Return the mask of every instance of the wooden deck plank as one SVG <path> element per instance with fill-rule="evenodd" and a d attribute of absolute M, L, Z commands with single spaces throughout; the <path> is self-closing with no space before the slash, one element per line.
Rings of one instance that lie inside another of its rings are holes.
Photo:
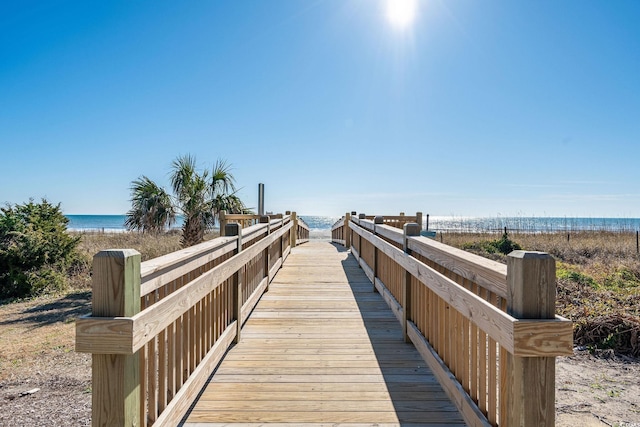
<path fill-rule="evenodd" d="M 239 367 L 226 364 L 218 369 L 216 375 L 232 375 L 236 376 L 245 375 L 278 375 L 282 376 L 291 375 L 303 375 L 307 374 L 311 371 L 314 376 L 320 375 L 324 376 L 331 375 L 358 375 L 363 376 L 380 375 L 385 379 L 394 376 L 402 376 L 409 375 L 415 377 L 422 375 L 426 375 L 431 376 L 431 371 L 425 367 L 384 367 L 380 366 L 370 367 L 351 366 L 347 367 L 327 366 L 319 366 L 313 367 L 305 366 L 301 367 L 289 366 L 283 366 L 275 367 L 271 365 L 268 366 L 264 363 L 256 363 L 252 366 L 243 366 Z"/>
<path fill-rule="evenodd" d="M 300 426 L 300 423 L 328 421 L 332 423 L 342 423 L 363 422 L 372 423 L 399 422 L 403 425 L 408 422 L 421 424 L 430 427 L 432 422 L 443 424 L 450 423 L 457 425 L 461 424 L 461 417 L 454 412 L 432 411 L 421 411 L 399 412 L 392 411 L 382 412 L 354 412 L 342 411 L 338 412 L 320 411 L 287 411 L 279 412 L 273 411 L 259 412 L 255 411 L 239 412 L 216 412 L 215 417 L 208 411 L 196 408 L 191 413 L 187 422 L 207 422 L 213 419 L 217 422 L 223 422 L 232 425 L 236 423 L 274 423 L 283 423 L 296 420 L 293 425 Z"/>
<path fill-rule="evenodd" d="M 453 424 L 449 423 L 444 424 L 442 423 L 400 423 L 397 422 L 393 423 L 327 423 L 320 422 L 306 423 L 291 423 L 285 422 L 283 423 L 269 423 L 268 427 L 464 427 L 467 425 L 460 423 Z M 195 422 L 184 424 L 184 427 L 227 427 L 231 426 L 236 427 L 264 427 L 265 423 L 232 423 L 234 424 L 224 423 Z"/>
<path fill-rule="evenodd" d="M 254 383 L 248 382 L 243 384 L 235 383 L 219 383 L 212 387 L 207 387 L 203 393 L 234 392 L 243 392 L 248 389 L 254 392 L 355 392 L 378 391 L 395 395 L 402 392 L 419 393 L 437 390 L 442 390 L 437 383 L 411 383 L 407 384 L 399 383 L 390 383 L 385 387 L 381 389 L 380 384 L 372 383 L 319 383 L 315 382 L 303 383 Z"/>
<path fill-rule="evenodd" d="M 382 426 L 464 426 L 462 418 L 414 347 L 403 342 L 402 331 L 395 317 L 348 252 L 327 242 L 311 242 L 295 248 L 246 323 L 240 343 L 230 350 L 188 415 L 184 425 L 188 427 L 243 426 L 342 426 L 347 427 Z"/>
<path fill-rule="evenodd" d="M 306 357 L 292 358 L 282 358 L 280 354 L 270 359 L 246 359 L 230 358 L 226 360 L 225 366 L 228 368 L 238 368 L 242 369 L 258 367 L 262 369 L 265 365 L 264 361 L 268 360 L 268 366 L 270 369 L 283 368 L 302 368 L 307 369 L 330 368 L 388 368 L 392 367 L 397 368 L 422 368 L 425 364 L 421 360 L 415 359 L 411 360 L 403 359 L 380 361 L 374 360 L 370 358 L 366 359 L 330 359 L 326 357 L 319 359 L 307 359 Z"/>
<path fill-rule="evenodd" d="M 298 411 L 303 412 L 310 411 L 347 412 L 371 412 L 420 411 L 429 412 L 444 411 L 449 412 L 457 410 L 446 400 L 430 400 L 392 401 L 388 398 L 381 400 L 345 400 L 341 401 L 333 400 L 258 400 L 248 401 L 244 399 L 238 400 L 201 400 L 198 411 L 233 412 L 277 412 Z"/>
<path fill-rule="evenodd" d="M 220 401 L 245 401 L 249 402 L 254 401 L 295 401 L 299 400 L 306 401 L 316 400 L 323 401 L 369 401 L 390 400 L 390 393 L 382 391 L 342 391 L 337 385 L 335 390 L 319 391 L 254 391 L 250 394 L 234 391 L 228 391 L 224 392 L 214 389 L 209 389 L 202 394 L 201 399 L 203 401 L 213 400 Z M 413 392 L 398 392 L 394 394 L 394 398 L 403 401 L 419 401 L 446 400 L 437 387 L 433 387 L 431 391 Z"/>

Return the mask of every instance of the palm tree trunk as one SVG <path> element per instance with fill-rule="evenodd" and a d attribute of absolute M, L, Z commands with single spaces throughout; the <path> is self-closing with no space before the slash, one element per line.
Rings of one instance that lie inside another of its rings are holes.
<path fill-rule="evenodd" d="M 199 218 L 190 217 L 186 219 L 183 226 L 181 244 L 183 248 L 189 247 L 202 242 L 204 239 L 204 228 Z"/>

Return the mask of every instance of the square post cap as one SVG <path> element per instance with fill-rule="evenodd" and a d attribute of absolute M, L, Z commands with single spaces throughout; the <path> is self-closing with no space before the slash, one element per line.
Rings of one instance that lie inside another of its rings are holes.
<path fill-rule="evenodd" d="M 236 236 L 240 235 L 241 226 L 237 223 L 230 223 L 225 225 L 225 236 Z"/>
<path fill-rule="evenodd" d="M 405 236 L 419 236 L 420 234 L 421 228 L 419 224 L 415 223 L 405 223 L 403 226 L 403 232 Z"/>

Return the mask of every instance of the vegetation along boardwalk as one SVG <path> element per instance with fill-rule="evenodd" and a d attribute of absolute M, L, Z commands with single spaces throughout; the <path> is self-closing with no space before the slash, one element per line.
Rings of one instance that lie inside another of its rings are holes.
<path fill-rule="evenodd" d="M 402 328 L 380 294 L 373 291 L 373 287 L 354 257 L 344 247 L 323 241 L 313 241 L 294 249 L 245 324 L 240 342 L 230 350 L 187 416 L 185 426 L 214 426 L 255 423 L 286 423 L 298 425 L 350 425 L 365 424 L 427 426 L 464 426 L 463 419 L 413 345 L 404 342 Z"/>

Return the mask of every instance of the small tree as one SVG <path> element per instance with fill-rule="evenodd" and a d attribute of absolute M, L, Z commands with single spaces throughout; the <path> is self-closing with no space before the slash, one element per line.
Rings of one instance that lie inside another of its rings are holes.
<path fill-rule="evenodd" d="M 202 242 L 206 231 L 214 226 L 222 210 L 232 213 L 242 213 L 246 211 L 246 207 L 236 195 L 235 180 L 230 171 L 230 166 L 224 160 L 218 160 L 211 170 L 197 171 L 195 156 L 186 155 L 174 159 L 170 176 L 170 182 L 174 194 L 173 198 L 162 188 L 145 176 L 140 178 L 132 183 L 132 208 L 127 214 L 125 225 L 131 230 L 158 232 L 163 230 L 172 223 L 176 212 L 181 212 L 184 218 L 181 243 L 184 248 Z"/>
<path fill-rule="evenodd" d="M 70 236 L 67 232 L 68 219 L 61 212 L 60 205 L 53 205 L 44 199 L 39 203 L 35 203 L 31 199 L 26 205 L 8 205 L 0 210 L 0 298 L 19 298 L 39 295 L 50 292 L 63 290 L 67 285 L 66 272 L 74 263 L 81 260 L 76 249 L 80 238 Z"/>

